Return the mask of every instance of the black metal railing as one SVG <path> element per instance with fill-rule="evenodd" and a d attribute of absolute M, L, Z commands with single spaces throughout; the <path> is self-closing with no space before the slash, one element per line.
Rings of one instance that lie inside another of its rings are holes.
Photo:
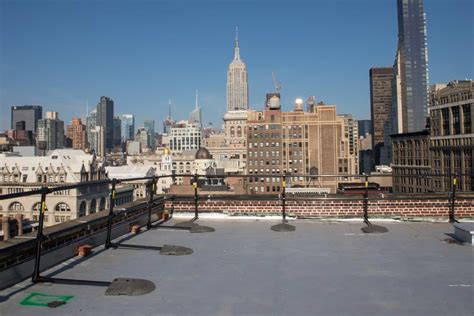
<path fill-rule="evenodd" d="M 281 184 L 279 192 L 271 194 L 272 198 L 265 199 L 279 200 L 281 204 L 281 213 L 283 222 L 287 221 L 286 204 L 288 197 L 287 188 L 291 183 L 293 179 L 303 179 L 310 181 L 331 178 L 337 183 L 341 177 L 348 180 L 354 179 L 360 182 L 363 187 L 362 197 L 351 196 L 351 199 L 363 201 L 363 221 L 368 227 L 372 225 L 369 218 L 369 208 L 371 200 L 384 199 L 397 200 L 397 196 L 384 197 L 382 193 L 377 196 L 370 197 L 369 190 L 371 175 L 335 174 L 315 175 L 293 174 L 264 174 L 232 175 L 184 174 L 173 173 L 169 175 L 138 177 L 123 179 L 108 179 L 84 182 L 60 186 L 56 184 L 29 191 L 0 195 L 0 200 L 12 199 L 40 194 L 40 207 L 39 220 L 36 238 L 35 262 L 32 277 L 32 282 L 53 282 L 70 284 L 78 280 L 69 280 L 48 278 L 40 276 L 40 265 L 42 253 L 42 247 L 45 237 L 43 233 L 47 195 L 58 191 L 104 185 L 110 186 L 109 201 L 109 209 L 107 221 L 107 230 L 105 249 L 116 246 L 111 241 L 117 185 L 137 181 L 147 181 L 149 198 L 147 208 L 147 229 L 152 229 L 152 213 L 157 184 L 160 179 L 172 177 L 174 183 L 178 177 L 188 177 L 193 188 L 194 214 L 193 220 L 199 220 L 199 202 L 200 198 L 199 185 L 200 180 L 208 181 L 212 179 L 241 178 L 243 187 L 247 191 L 251 179 L 277 178 Z M 425 174 L 410 176 L 414 178 L 440 177 L 442 178 L 449 177 L 451 184 L 450 191 L 434 193 L 440 198 L 446 198 L 449 204 L 449 222 L 456 222 L 455 210 L 457 194 L 458 181 L 463 177 L 473 178 L 473 174 Z M 82 284 L 102 286 L 111 282 L 81 280 Z M 167 194 L 167 199 L 171 200 L 171 216 L 174 211 L 175 194 Z M 374 177 L 407 177 L 406 175 L 378 174 Z M 420 193 L 405 194 L 402 199 L 406 199 L 412 195 L 419 195 Z M 251 199 L 257 199 L 259 195 L 254 193 Z M 326 194 L 314 198 L 327 198 Z M 236 199 L 234 195 L 228 199 Z M 422 199 L 424 197 L 416 197 Z"/>

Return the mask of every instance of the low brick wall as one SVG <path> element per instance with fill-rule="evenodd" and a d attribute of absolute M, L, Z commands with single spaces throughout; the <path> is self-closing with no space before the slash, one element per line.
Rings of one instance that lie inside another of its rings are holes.
<path fill-rule="evenodd" d="M 424 197 L 399 200 L 388 199 L 370 199 L 368 209 L 369 217 L 403 219 L 428 217 L 433 218 L 448 218 L 451 205 L 448 200 L 437 197 Z M 287 199 L 286 204 L 286 211 L 289 216 L 300 218 L 349 218 L 362 217 L 364 205 L 363 200 L 333 198 L 329 197 L 325 199 Z M 250 197 L 233 200 L 226 198 L 207 198 L 201 197 L 198 203 L 199 212 L 214 212 L 232 215 L 255 215 L 260 216 L 281 214 L 283 204 L 278 200 L 255 200 Z M 467 197 L 456 199 L 455 206 L 455 216 L 459 218 L 474 218 L 474 194 L 473 197 Z M 174 203 L 174 212 L 194 212 L 194 203 L 193 199 L 176 197 Z M 168 210 L 173 206 L 169 200 L 165 205 Z"/>

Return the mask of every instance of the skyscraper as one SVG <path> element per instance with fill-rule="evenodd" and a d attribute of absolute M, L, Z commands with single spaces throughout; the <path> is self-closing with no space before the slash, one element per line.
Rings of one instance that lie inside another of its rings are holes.
<path fill-rule="evenodd" d="M 24 130 L 29 131 L 36 133 L 38 125 L 38 120 L 42 119 L 42 106 L 36 105 L 26 105 L 22 106 L 11 106 L 11 129 L 16 129 L 16 123 L 21 121 L 25 121 L 25 126 Z"/>
<path fill-rule="evenodd" d="M 89 147 L 88 146 L 87 138 L 86 125 L 82 123 L 81 119 L 79 118 L 73 118 L 71 122 L 71 124 L 67 125 L 67 137 L 71 140 L 73 149 L 80 149 L 84 150 Z"/>
<path fill-rule="evenodd" d="M 121 121 L 120 116 L 114 116 L 113 121 L 113 143 L 114 147 L 119 146 L 120 146 L 122 140 L 121 129 Z"/>
<path fill-rule="evenodd" d="M 114 141 L 113 132 L 114 103 L 113 100 L 107 97 L 102 96 L 99 103 L 97 105 L 97 113 L 96 126 L 101 126 L 104 134 L 103 146 L 105 150 L 103 151 L 105 152 L 108 150 L 113 148 L 113 139 Z"/>
<path fill-rule="evenodd" d="M 87 139 L 90 149 L 95 150 L 93 151 L 97 152 L 96 144 L 97 142 L 95 138 L 97 136 L 93 132 L 96 126 L 97 118 L 97 109 L 93 109 L 86 118 L 86 125 Z"/>
<path fill-rule="evenodd" d="M 58 118 L 58 112 L 46 112 L 45 119 L 38 120 L 38 140 L 37 144 L 39 149 L 45 154 L 45 151 L 50 150 L 58 149 L 62 149 L 64 145 L 64 122 Z"/>
<path fill-rule="evenodd" d="M 134 139 L 135 129 L 135 124 L 134 115 L 130 114 L 122 114 L 124 115 L 120 115 L 121 125 L 121 130 L 122 142 L 124 142 L 128 140 L 132 140 Z"/>
<path fill-rule="evenodd" d="M 423 0 L 397 0 L 398 22 L 398 42 L 395 62 L 394 63 L 394 78 L 392 82 L 392 112 L 391 133 L 403 133 L 419 131 L 425 128 L 429 101 L 428 94 L 427 46 L 426 19 L 423 7 Z"/>
<path fill-rule="evenodd" d="M 370 69 L 369 73 L 370 77 L 370 95 L 371 117 L 371 125 L 372 145 L 374 149 L 373 161 L 375 165 L 380 165 L 380 153 L 381 149 L 384 145 L 385 133 L 384 128 L 389 124 L 391 107 L 392 105 L 392 93 L 393 67 L 375 67 Z"/>
<path fill-rule="evenodd" d="M 144 123 L 144 128 L 146 131 L 150 136 L 149 144 L 148 144 L 151 149 L 154 149 L 155 147 L 155 121 L 153 120 L 145 120 Z"/>
<path fill-rule="evenodd" d="M 241 59 L 240 55 L 240 51 L 238 39 L 238 32 L 236 31 L 234 60 L 230 64 L 228 68 L 227 77 L 227 110 L 229 111 L 247 109 L 249 108 L 248 103 L 248 79 L 246 67 L 245 63 Z"/>

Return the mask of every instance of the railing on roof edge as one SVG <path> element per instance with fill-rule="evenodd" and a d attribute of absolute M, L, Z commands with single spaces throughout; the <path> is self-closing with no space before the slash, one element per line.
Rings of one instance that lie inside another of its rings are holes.
<path fill-rule="evenodd" d="M 235 175 L 229 176 L 223 175 L 177 174 L 173 172 L 171 175 L 152 176 L 121 179 L 108 179 L 91 181 L 61 186 L 56 186 L 50 187 L 44 186 L 37 190 L 0 195 L 0 200 L 9 199 L 40 194 L 41 198 L 39 222 L 36 239 L 35 263 L 32 278 L 32 283 L 45 282 L 53 282 L 55 279 L 40 276 L 40 263 L 42 252 L 42 244 L 45 238 L 43 234 L 46 198 L 49 193 L 63 190 L 72 189 L 95 185 L 106 184 L 111 184 L 109 208 L 107 223 L 107 235 L 105 245 L 106 250 L 112 246 L 111 240 L 112 224 L 114 216 L 114 210 L 116 194 L 116 187 L 119 183 L 143 180 L 148 180 L 149 200 L 147 203 L 148 210 L 147 217 L 147 229 L 150 229 L 152 224 L 151 217 L 153 201 L 153 197 L 156 192 L 157 182 L 159 179 L 172 177 L 174 183 L 177 177 L 192 177 L 192 183 L 194 191 L 194 219 L 199 219 L 199 211 L 198 204 L 199 200 L 198 187 L 198 182 L 199 178 L 224 178 L 228 177 L 239 178 L 280 178 L 282 191 L 277 200 L 281 200 L 281 208 L 283 221 L 286 221 L 286 195 L 287 179 L 292 177 L 316 179 L 325 177 L 348 178 L 364 178 L 363 209 L 363 221 L 369 226 L 371 225 L 368 214 L 369 200 L 369 179 L 372 175 L 342 175 L 338 174 L 328 175 L 315 175 L 283 174 L 273 175 L 263 174 Z M 434 174 L 426 174 L 422 175 L 412 175 L 411 177 L 427 178 L 428 177 L 449 177 L 452 184 L 451 189 L 448 193 L 448 200 L 450 204 L 449 222 L 456 222 L 455 213 L 455 209 L 456 189 L 458 185 L 458 179 L 464 176 L 474 176 L 471 174 L 450 174 L 446 175 Z M 102 282 L 82 280 L 83 284 L 103 286 L 111 282 Z M 377 174 L 376 177 L 408 177 L 405 175 Z M 71 280 L 56 279 L 63 282 L 70 282 Z"/>

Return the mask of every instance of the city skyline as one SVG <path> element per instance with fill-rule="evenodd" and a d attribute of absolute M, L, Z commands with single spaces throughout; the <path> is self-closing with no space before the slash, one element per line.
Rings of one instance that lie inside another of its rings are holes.
<path fill-rule="evenodd" d="M 41 5 L 25 2 L 20 3 L 2 2 L 2 12 L 5 22 L 1 34 L 4 40 L 0 61 L 4 74 L 2 81 L 0 125 L 2 129 L 9 129 L 9 108 L 14 105 L 41 104 L 44 111 L 57 111 L 66 124 L 74 117 L 85 117 L 87 100 L 90 108 L 101 95 L 111 96 L 116 106 L 115 113 L 130 113 L 136 116 L 138 128 L 154 109 L 150 118 L 158 121 L 168 113 L 168 99 L 173 99 L 173 118 L 185 118 L 193 106 L 195 88 L 199 88 L 204 124 L 211 122 L 220 127 L 226 108 L 225 71 L 233 55 L 235 25 L 239 26 L 239 41 L 249 73 L 249 96 L 251 108 L 261 110 L 265 99 L 265 93 L 274 91 L 272 76 L 274 70 L 282 84 L 282 103 L 285 110 L 292 109 L 294 98 L 315 95 L 317 100 L 337 104 L 339 113 L 353 113 L 357 119 L 368 118 L 370 110 L 368 68 L 375 66 L 388 66 L 392 64 L 397 43 L 396 1 L 361 1 L 355 5 L 347 1 L 340 1 L 336 4 L 323 1 L 314 4 L 306 2 L 279 2 L 274 5 L 264 1 L 240 4 L 204 2 L 199 5 L 187 3 L 188 9 L 194 5 L 204 16 L 218 16 L 206 23 L 203 17 L 194 25 L 173 26 L 179 10 L 185 4 L 139 2 L 133 15 L 126 10 L 133 6 L 131 2 L 114 3 L 115 10 L 105 11 L 110 2 L 90 3 L 80 7 L 77 3 L 60 4 L 47 2 Z M 473 62 L 469 57 L 472 47 L 456 50 L 454 43 L 465 46 L 465 38 L 472 38 L 472 22 L 469 18 L 473 5 L 467 1 L 456 0 L 447 4 L 441 1 L 425 1 L 425 11 L 427 15 L 430 84 L 471 77 L 473 72 Z M 128 29 L 116 25 L 109 27 L 94 19 L 99 13 L 111 18 L 129 18 Z M 334 19 L 335 15 L 354 23 L 351 31 L 333 20 L 331 29 L 323 26 L 326 19 Z M 31 28 L 38 20 L 52 18 L 59 13 L 63 15 L 54 22 L 66 26 L 62 31 L 53 23 Z M 164 28 L 166 34 L 154 34 L 163 47 L 150 44 L 147 36 L 154 35 L 141 26 L 156 30 Z M 124 35 L 142 54 L 129 55 L 132 51 L 118 40 Z M 274 19 L 274 15 L 285 11 L 298 14 L 288 19 Z M 39 48 L 26 57 L 21 50 L 29 44 Z M 112 45 L 102 53 L 96 51 L 101 41 Z M 57 43 L 45 34 L 53 29 L 61 42 Z M 370 48 L 371 53 L 366 58 L 367 45 L 375 41 L 384 43 Z M 161 23 L 151 19 L 157 12 L 167 18 Z M 347 80 L 344 89 L 340 89 L 340 78 Z M 186 10 L 181 17 L 189 19 L 191 10 Z M 85 45 L 78 51 L 69 50 L 79 44 Z M 88 33 L 98 26 L 98 36 Z M 15 21 L 19 16 L 27 16 L 28 20 Z M 343 45 L 333 38 L 343 36 Z M 356 33 L 360 38 L 352 39 L 349 33 Z M 344 46 L 353 48 L 348 52 L 341 50 Z M 137 30 L 144 33 L 132 39 Z M 179 50 L 184 44 L 190 51 Z M 459 32 L 452 37 L 454 26 Z M 325 12 L 316 16 L 312 12 Z M 376 23 L 380 28 L 372 29 Z M 136 57 L 144 57 L 142 62 Z"/>

